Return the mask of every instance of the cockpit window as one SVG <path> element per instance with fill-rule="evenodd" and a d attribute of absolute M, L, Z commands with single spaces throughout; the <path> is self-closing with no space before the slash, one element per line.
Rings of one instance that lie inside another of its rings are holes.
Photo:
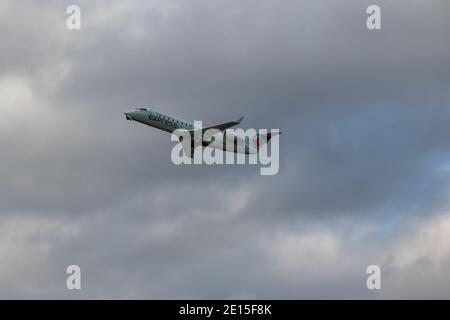
<path fill-rule="evenodd" d="M 147 109 L 145 108 L 139 108 L 140 111 L 147 111 Z"/>

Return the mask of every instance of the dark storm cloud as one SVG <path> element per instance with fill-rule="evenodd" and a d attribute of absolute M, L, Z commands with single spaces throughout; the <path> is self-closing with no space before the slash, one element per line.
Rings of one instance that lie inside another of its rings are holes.
<path fill-rule="evenodd" d="M 66 2 L 49 1 L 41 6 L 7 1 L 0 8 L 2 41 L 0 77 L 5 120 L 0 121 L 0 145 L 5 152 L 0 177 L 0 219 L 5 238 L 17 241 L 0 246 L 5 267 L 0 270 L 3 297 L 77 297 L 64 289 L 66 265 L 76 263 L 82 267 L 84 288 L 79 297 L 192 298 L 380 297 L 365 290 L 365 267 L 375 262 L 389 269 L 386 296 L 404 297 L 414 270 L 424 268 L 431 274 L 420 281 L 424 296 L 449 296 L 446 289 L 431 290 L 440 276 L 444 276 L 450 253 L 446 247 L 437 252 L 423 244 L 425 264 L 421 264 L 423 254 L 406 244 L 422 241 L 410 237 L 425 224 L 426 239 L 443 239 L 447 229 L 435 230 L 433 217 L 446 208 L 448 184 L 450 48 L 446 32 L 450 27 L 447 2 L 381 1 L 383 30 L 371 32 L 365 28 L 367 1 L 344 1 L 334 4 L 317 1 L 207 1 L 112 2 L 105 4 L 79 1 L 82 12 L 82 30 L 65 30 Z M 245 116 L 243 127 L 280 128 L 284 133 L 281 139 L 280 173 L 272 177 L 259 176 L 256 166 L 176 166 L 171 163 L 169 135 L 125 120 L 122 112 L 130 107 L 150 105 L 170 114 L 210 124 Z M 46 271 L 31 279 L 29 273 L 37 269 Z M 21 252 L 33 252 L 26 259 Z M 401 253 L 412 252 L 406 259 Z"/>

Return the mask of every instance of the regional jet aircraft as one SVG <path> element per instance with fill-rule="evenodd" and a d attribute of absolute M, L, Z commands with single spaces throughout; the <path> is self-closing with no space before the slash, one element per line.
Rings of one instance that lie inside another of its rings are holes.
<path fill-rule="evenodd" d="M 167 132 L 176 134 L 183 146 L 184 153 L 189 157 L 193 157 L 193 150 L 196 145 L 206 146 L 236 153 L 253 154 L 258 153 L 259 149 L 263 145 L 273 137 L 281 133 L 279 132 L 255 133 L 252 137 L 239 135 L 232 130 L 226 130 L 237 125 L 242 121 L 243 117 L 241 117 L 237 120 L 207 127 L 206 128 L 195 126 L 196 123 L 176 117 L 170 116 L 162 112 L 156 111 L 150 108 L 136 108 L 128 111 L 124 112 L 126 119 L 139 122 L 159 129 Z M 186 135 L 182 133 L 187 133 L 187 137 L 192 139 L 185 139 Z"/>

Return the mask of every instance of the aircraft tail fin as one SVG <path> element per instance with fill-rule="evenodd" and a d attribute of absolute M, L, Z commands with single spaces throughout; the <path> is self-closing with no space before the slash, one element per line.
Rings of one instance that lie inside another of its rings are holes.
<path fill-rule="evenodd" d="M 281 132 L 279 131 L 273 131 L 275 132 L 259 133 L 258 133 L 252 137 L 251 142 L 256 149 L 258 150 L 272 138 L 281 134 Z"/>

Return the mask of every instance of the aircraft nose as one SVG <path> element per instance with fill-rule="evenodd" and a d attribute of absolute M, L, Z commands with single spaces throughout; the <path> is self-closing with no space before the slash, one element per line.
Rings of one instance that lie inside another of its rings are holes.
<path fill-rule="evenodd" d="M 124 114 L 127 120 L 133 120 L 132 116 L 130 111 L 126 111 L 128 112 L 124 112 Z"/>

